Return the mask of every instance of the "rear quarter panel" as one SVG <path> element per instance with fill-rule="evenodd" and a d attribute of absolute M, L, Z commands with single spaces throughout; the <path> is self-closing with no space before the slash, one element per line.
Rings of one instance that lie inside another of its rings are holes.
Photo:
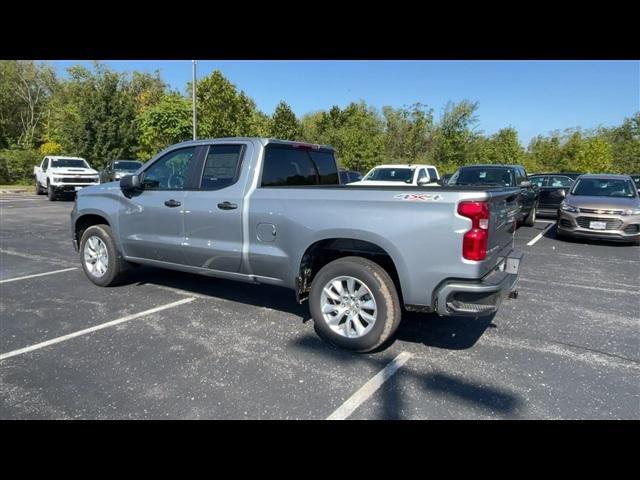
<path fill-rule="evenodd" d="M 432 200 L 409 200 L 417 193 L 415 188 L 385 190 L 342 186 L 319 188 L 257 188 L 251 196 L 248 221 L 249 231 L 249 273 L 272 278 L 281 278 L 286 286 L 294 288 L 302 256 L 309 246 L 318 241 L 331 238 L 348 238 L 366 241 L 376 244 L 390 255 L 397 269 L 405 304 L 431 305 L 431 295 L 437 284 L 446 278 L 479 279 L 490 267 L 492 262 L 472 262 L 462 259 L 462 237 L 470 227 L 470 220 L 455 213 L 460 199 L 485 200 L 489 195 L 485 192 L 448 192 L 441 188 L 424 189 L 419 194 L 432 195 Z M 258 239 L 257 228 L 259 224 L 275 225 L 276 235 L 273 241 L 265 242 Z M 502 236 L 498 241 L 506 242 Z"/>

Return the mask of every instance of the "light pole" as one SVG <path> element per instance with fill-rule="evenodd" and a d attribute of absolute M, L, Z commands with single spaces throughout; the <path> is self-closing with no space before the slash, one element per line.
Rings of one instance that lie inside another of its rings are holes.
<path fill-rule="evenodd" d="M 192 60 L 192 111 L 193 133 L 193 140 L 196 140 L 197 136 L 197 132 L 196 101 L 196 60 Z"/>

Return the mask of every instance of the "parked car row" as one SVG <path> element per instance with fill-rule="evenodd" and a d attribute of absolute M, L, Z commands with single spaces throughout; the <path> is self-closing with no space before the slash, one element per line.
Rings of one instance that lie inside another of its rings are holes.
<path fill-rule="evenodd" d="M 105 169 L 99 172 L 92 168 L 86 160 L 79 157 L 57 156 L 45 156 L 39 166 L 35 166 L 33 171 L 35 188 L 35 193 L 39 195 L 47 194 L 50 201 L 56 201 L 61 195 L 75 194 L 84 187 L 118 180 L 124 175 L 133 173 L 142 166 L 142 162 L 133 160 L 115 160 L 110 162 Z"/>
<path fill-rule="evenodd" d="M 446 179 L 441 178 L 435 166 L 419 164 L 389 164 L 374 167 L 363 177 L 358 171 L 339 169 L 335 179 L 325 177 L 323 184 L 336 183 L 362 187 L 369 186 L 392 187 L 454 186 L 505 187 L 516 189 L 515 199 L 518 209 L 516 224 L 533 226 L 538 215 L 557 217 L 557 237 L 576 237 L 615 240 L 638 243 L 640 239 L 640 202 L 638 195 L 640 175 L 582 175 L 578 173 L 540 173 L 529 176 L 522 165 L 472 165 L 461 167 Z M 38 194 L 47 194 L 50 200 L 55 200 L 61 195 L 69 193 L 74 194 L 86 186 L 116 181 L 139 170 L 143 164 L 136 160 L 113 160 L 100 172 L 92 169 L 86 160 L 78 157 L 46 156 L 39 166 L 34 167 L 35 189 Z M 220 165 L 209 172 L 216 182 L 228 172 Z M 173 182 L 186 182 L 175 177 Z"/>

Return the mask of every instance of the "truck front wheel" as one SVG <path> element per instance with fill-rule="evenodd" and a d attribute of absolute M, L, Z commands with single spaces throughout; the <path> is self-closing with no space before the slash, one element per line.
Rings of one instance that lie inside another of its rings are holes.
<path fill-rule="evenodd" d="M 401 309 L 399 298 L 393 281 L 387 272 L 376 263 L 362 257 L 343 257 L 327 264 L 316 275 L 312 283 L 309 298 L 310 311 L 314 321 L 314 327 L 319 336 L 331 343 L 346 349 L 361 352 L 367 352 L 375 349 L 391 338 L 400 323 Z"/>
<path fill-rule="evenodd" d="M 48 184 L 47 189 L 47 194 L 49 201 L 55 201 L 57 200 L 57 196 L 55 190 L 52 185 Z"/>
<path fill-rule="evenodd" d="M 80 246 L 80 258 L 83 269 L 86 275 L 94 284 L 105 287 L 117 284 L 129 266 L 128 262 L 121 255 L 116 246 L 111 228 L 108 225 L 100 224 L 87 228 L 82 235 Z"/>
<path fill-rule="evenodd" d="M 523 223 L 526 226 L 533 226 L 535 225 L 537 209 L 537 203 L 532 206 L 532 207 L 529 213 L 525 219 Z"/>
<path fill-rule="evenodd" d="M 36 177 L 35 182 L 35 193 L 38 195 L 43 195 L 44 193 L 44 191 L 37 179 Z"/>

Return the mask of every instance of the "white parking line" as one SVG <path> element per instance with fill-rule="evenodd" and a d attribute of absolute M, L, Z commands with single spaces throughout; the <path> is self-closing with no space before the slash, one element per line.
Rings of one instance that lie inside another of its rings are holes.
<path fill-rule="evenodd" d="M 29 279 L 37 277 L 45 276 L 54 274 L 61 273 L 78 269 L 78 266 L 69 268 L 58 270 L 42 273 L 25 276 L 19 277 L 9 278 L 11 279 L 0 280 L 0 284 L 17 281 Z"/>
<path fill-rule="evenodd" d="M 356 409 L 370 397 L 401 367 L 413 356 L 407 352 L 402 352 L 357 391 L 325 420 L 343 420 L 350 416 Z"/>
<path fill-rule="evenodd" d="M 0 354 L 0 361 L 12 357 L 26 353 L 68 340 L 80 336 L 84 335 L 113 326 L 144 316 L 194 301 L 195 297 L 191 297 L 150 309 L 145 311 L 130 315 L 111 321 L 49 340 L 23 348 L 2 354 Z"/>
<path fill-rule="evenodd" d="M 552 222 L 539 234 L 531 240 L 531 241 L 527 243 L 527 246 L 531 246 L 535 244 L 538 240 L 540 240 L 547 231 L 554 225 L 555 225 L 555 222 Z"/>

